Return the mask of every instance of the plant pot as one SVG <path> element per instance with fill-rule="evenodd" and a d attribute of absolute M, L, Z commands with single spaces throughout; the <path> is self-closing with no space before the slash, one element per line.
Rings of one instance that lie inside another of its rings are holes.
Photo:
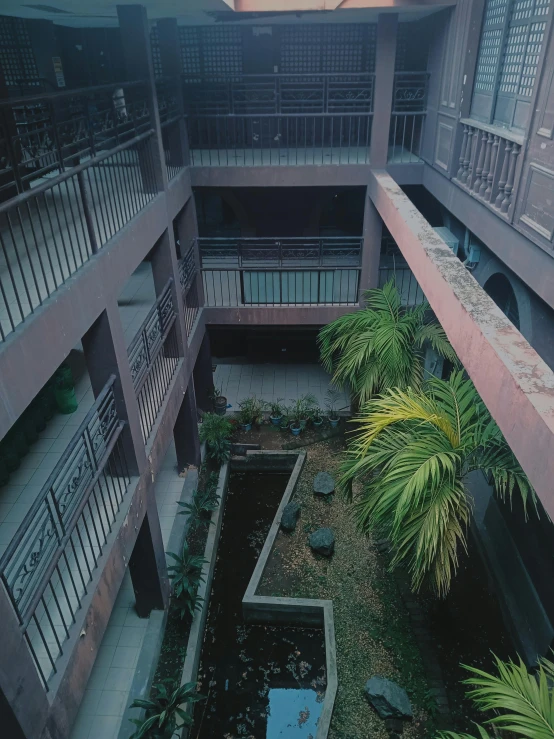
<path fill-rule="evenodd" d="M 227 408 L 227 398 L 224 396 L 217 396 L 214 401 L 214 411 L 216 415 L 223 416 L 226 414 Z"/>
<path fill-rule="evenodd" d="M 252 424 L 251 422 L 246 424 L 241 424 L 241 429 L 244 431 L 250 431 L 252 428 Z"/>
<path fill-rule="evenodd" d="M 336 428 L 338 425 L 340 420 L 339 417 L 335 417 L 337 418 L 329 418 L 329 423 L 330 421 L 331 428 Z"/>
<path fill-rule="evenodd" d="M 308 419 L 301 419 L 299 422 L 301 431 L 302 429 L 303 431 L 306 427 Z"/>
<path fill-rule="evenodd" d="M 78 406 L 74 388 L 72 387 L 56 387 L 55 392 L 56 405 L 57 405 L 59 411 L 63 414 L 70 414 L 76 411 Z"/>
<path fill-rule="evenodd" d="M 314 427 L 320 427 L 323 423 L 323 419 L 321 418 L 315 418 L 314 417 L 313 422 Z"/>
<path fill-rule="evenodd" d="M 283 417 L 282 416 L 278 416 L 276 417 L 270 416 L 270 422 L 275 426 L 279 426 Z"/>
<path fill-rule="evenodd" d="M 286 432 L 290 429 L 290 425 L 288 423 L 284 423 L 282 422 L 279 427 L 281 432 Z"/>
<path fill-rule="evenodd" d="M 302 429 L 301 425 L 291 425 L 290 427 L 291 431 L 294 436 L 298 436 L 300 433 Z"/>

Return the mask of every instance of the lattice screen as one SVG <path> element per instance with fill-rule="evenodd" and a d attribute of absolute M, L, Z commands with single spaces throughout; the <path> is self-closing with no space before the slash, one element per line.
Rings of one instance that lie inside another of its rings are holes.
<path fill-rule="evenodd" d="M 17 86 L 40 86 L 40 81 L 26 24 L 24 19 L 0 16 L 0 62 L 6 85 L 10 87 Z"/>
<path fill-rule="evenodd" d="M 493 92 L 496 84 L 496 77 L 498 65 L 502 48 L 503 30 L 508 10 L 508 0 L 488 0 L 485 13 L 485 17 L 482 32 L 475 81 L 475 90 L 483 92 Z"/>
<path fill-rule="evenodd" d="M 349 73 L 373 72 L 375 64 L 375 50 L 376 28 L 374 24 L 361 25 L 355 24 L 312 25 L 282 26 L 281 31 L 280 60 L 280 72 L 285 73 Z"/>
<path fill-rule="evenodd" d="M 302 74 L 307 73 L 320 73 L 322 69 L 322 25 L 298 25 L 296 26 L 285 26 L 281 27 L 280 64 L 279 68 L 282 73 Z"/>
<path fill-rule="evenodd" d="M 512 10 L 502 65 L 499 88 L 501 92 L 526 97 L 531 97 L 537 71 L 539 58 L 546 27 L 546 18 L 549 8 L 549 0 L 515 0 Z"/>
<path fill-rule="evenodd" d="M 159 40 L 158 30 L 155 24 L 151 29 L 150 34 L 150 38 L 152 59 L 154 74 L 158 78 L 163 76 L 163 72 L 160 53 Z"/>
<path fill-rule="evenodd" d="M 201 73 L 200 29 L 193 27 L 179 26 L 179 36 L 181 57 L 182 69 L 184 74 L 192 77 Z"/>
<path fill-rule="evenodd" d="M 226 77 L 230 75 L 242 73 L 243 65 L 242 32 L 241 28 L 216 26 L 217 27 L 202 27 L 201 31 L 203 72 L 208 75 L 215 75 L 220 74 Z"/>

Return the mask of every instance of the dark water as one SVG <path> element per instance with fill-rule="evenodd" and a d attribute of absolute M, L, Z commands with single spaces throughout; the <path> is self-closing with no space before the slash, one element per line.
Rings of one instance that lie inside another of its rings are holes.
<path fill-rule="evenodd" d="M 244 624 L 242 617 L 241 601 L 289 478 L 288 474 L 262 473 L 231 474 L 225 509 L 199 675 L 200 691 L 209 698 L 196 706 L 195 724 L 191 734 L 192 739 L 314 739 L 322 707 L 326 681 L 324 637 L 321 630 Z"/>

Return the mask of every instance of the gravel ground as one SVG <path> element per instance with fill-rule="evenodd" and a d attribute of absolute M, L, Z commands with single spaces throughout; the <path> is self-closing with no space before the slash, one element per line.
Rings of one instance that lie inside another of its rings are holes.
<path fill-rule="evenodd" d="M 387 571 L 371 540 L 358 533 L 345 501 L 336 494 L 329 501 L 313 495 L 313 477 L 320 471 L 326 471 L 338 477 L 337 470 L 343 445 L 341 438 L 307 447 L 308 455 L 294 499 L 302 505 L 301 515 L 295 532 L 291 535 L 280 532 L 260 589 L 260 593 L 278 596 L 325 598 L 333 600 L 336 632 L 339 687 L 329 739 L 387 739 L 388 735 L 385 726 L 363 696 L 364 683 L 373 675 L 379 674 L 396 681 L 409 692 L 414 710 L 414 721 L 405 725 L 404 736 L 408 739 L 429 739 L 434 733 L 427 688 L 419 651 L 412 635 L 409 620 L 392 577 Z M 308 534 L 320 527 L 332 527 L 336 538 L 335 553 L 331 560 L 314 556 L 307 544 Z"/>

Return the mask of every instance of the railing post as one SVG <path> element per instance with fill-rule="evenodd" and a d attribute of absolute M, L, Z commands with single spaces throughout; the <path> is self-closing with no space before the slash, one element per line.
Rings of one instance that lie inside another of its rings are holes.
<path fill-rule="evenodd" d="M 487 177 L 487 186 L 484 197 L 487 202 L 490 202 L 492 197 L 493 191 L 494 181 L 496 174 L 496 167 L 498 159 L 498 152 L 500 140 L 499 135 L 494 135 L 491 153 L 491 158 L 488 176 Z"/>
<path fill-rule="evenodd" d="M 505 189 L 508 178 L 508 173 L 512 143 L 511 141 L 505 141 L 504 146 L 502 168 L 498 184 L 498 193 L 495 202 L 495 208 L 500 209 L 505 196 Z"/>
<path fill-rule="evenodd" d="M 513 143 L 511 149 L 508 173 L 506 184 L 504 190 L 504 198 L 502 201 L 500 209 L 502 213 L 508 213 L 511 203 L 512 193 L 514 185 L 516 162 L 521 148 L 517 143 Z"/>
<path fill-rule="evenodd" d="M 92 203 L 92 196 L 87 182 L 85 176 L 84 171 L 79 171 L 77 175 L 78 185 L 82 203 L 87 233 L 89 240 L 92 254 L 98 253 L 98 246 L 92 213 L 91 205 Z"/>

